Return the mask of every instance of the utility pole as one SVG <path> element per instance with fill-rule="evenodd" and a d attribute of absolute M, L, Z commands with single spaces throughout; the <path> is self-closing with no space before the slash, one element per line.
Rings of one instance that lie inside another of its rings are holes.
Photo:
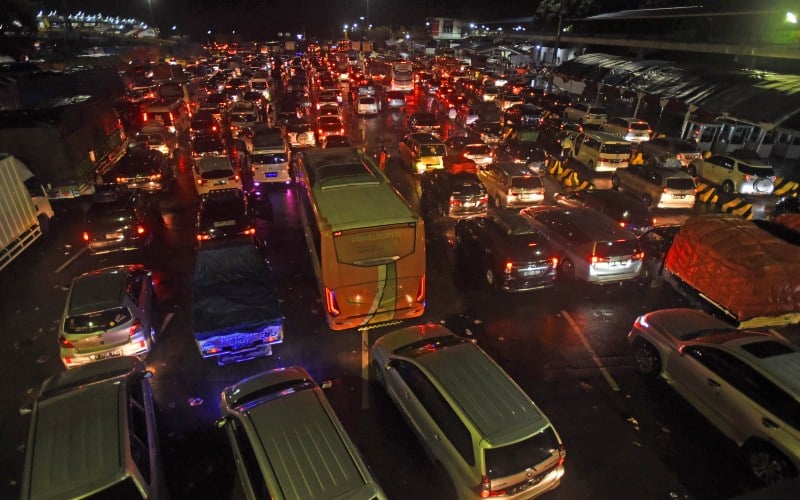
<path fill-rule="evenodd" d="M 563 16 L 563 11 L 559 10 L 557 30 L 555 36 L 554 47 L 551 64 L 555 65 L 557 60 L 557 56 L 562 28 Z"/>

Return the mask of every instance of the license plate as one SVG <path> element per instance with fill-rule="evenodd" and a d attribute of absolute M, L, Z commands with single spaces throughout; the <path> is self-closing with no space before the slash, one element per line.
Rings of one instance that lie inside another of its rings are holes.
<path fill-rule="evenodd" d="M 529 270 L 521 271 L 521 276 L 526 277 L 539 276 L 542 272 L 542 270 L 536 269 L 532 270 Z"/>
<path fill-rule="evenodd" d="M 226 181 L 225 180 L 219 180 L 221 181 L 216 181 L 215 180 L 214 185 L 225 185 L 226 183 Z"/>
<path fill-rule="evenodd" d="M 276 172 L 267 172 L 266 175 L 267 178 L 274 178 L 278 176 L 278 173 Z"/>
<path fill-rule="evenodd" d="M 674 194 L 673 197 L 675 199 L 684 199 L 686 195 L 682 194 Z"/>
<path fill-rule="evenodd" d="M 98 354 L 94 356 L 95 360 L 101 360 L 121 356 L 122 352 L 121 350 L 117 350 L 115 351 L 111 351 Z"/>
<path fill-rule="evenodd" d="M 213 226 L 216 227 L 220 227 L 233 226 L 236 224 L 236 220 L 225 220 L 227 221 L 222 221 L 214 222 Z"/>
<path fill-rule="evenodd" d="M 461 205 L 465 208 L 471 208 L 476 206 L 476 203 L 472 202 L 465 202 Z"/>
<path fill-rule="evenodd" d="M 123 237 L 122 233 L 106 233 L 105 236 L 105 238 L 111 240 L 116 239 L 120 239 Z"/>
<path fill-rule="evenodd" d="M 610 267 L 616 268 L 617 267 L 626 267 L 630 264 L 629 260 L 616 259 L 612 259 L 611 261 L 610 259 Z"/>

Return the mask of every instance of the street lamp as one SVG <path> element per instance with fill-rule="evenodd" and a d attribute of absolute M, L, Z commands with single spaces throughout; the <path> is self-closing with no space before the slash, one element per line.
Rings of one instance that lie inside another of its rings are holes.
<path fill-rule="evenodd" d="M 790 12 L 786 12 L 786 21 L 792 24 L 797 24 L 798 20 L 797 21 L 797 17 L 794 13 Z"/>
<path fill-rule="evenodd" d="M 154 32 L 157 30 L 153 12 L 152 7 L 151 0 L 147 0 L 147 2 L 151 19 L 151 25 L 153 26 Z"/>

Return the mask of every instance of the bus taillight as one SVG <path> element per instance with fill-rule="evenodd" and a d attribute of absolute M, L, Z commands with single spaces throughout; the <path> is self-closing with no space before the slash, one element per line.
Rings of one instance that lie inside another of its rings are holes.
<path fill-rule="evenodd" d="M 416 298 L 416 301 L 420 303 L 424 302 L 426 293 L 426 278 L 425 274 L 423 274 L 420 279 L 419 288 L 418 294 Z"/>
<path fill-rule="evenodd" d="M 326 287 L 325 290 L 326 304 L 327 310 L 330 315 L 334 317 L 338 316 L 341 312 L 339 308 L 337 300 L 335 294 L 335 292 Z"/>

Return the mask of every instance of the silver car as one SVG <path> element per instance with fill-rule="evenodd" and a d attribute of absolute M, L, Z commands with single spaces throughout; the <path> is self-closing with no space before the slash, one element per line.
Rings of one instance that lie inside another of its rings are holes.
<path fill-rule="evenodd" d="M 71 284 L 59 329 L 60 358 L 68 369 L 109 358 L 124 356 L 145 356 L 150 350 L 155 341 L 155 328 L 153 322 L 154 290 L 149 271 L 139 265 L 122 265 L 95 270 L 76 277 Z"/>
<path fill-rule="evenodd" d="M 645 376 L 662 378 L 723 433 L 744 450 L 751 473 L 764 483 L 772 483 L 794 474 L 800 467 L 800 377 L 800 348 L 769 334 L 740 330 L 701 311 L 690 309 L 668 309 L 648 313 L 637 318 L 628 336 L 628 342 L 632 345 L 636 367 Z"/>

